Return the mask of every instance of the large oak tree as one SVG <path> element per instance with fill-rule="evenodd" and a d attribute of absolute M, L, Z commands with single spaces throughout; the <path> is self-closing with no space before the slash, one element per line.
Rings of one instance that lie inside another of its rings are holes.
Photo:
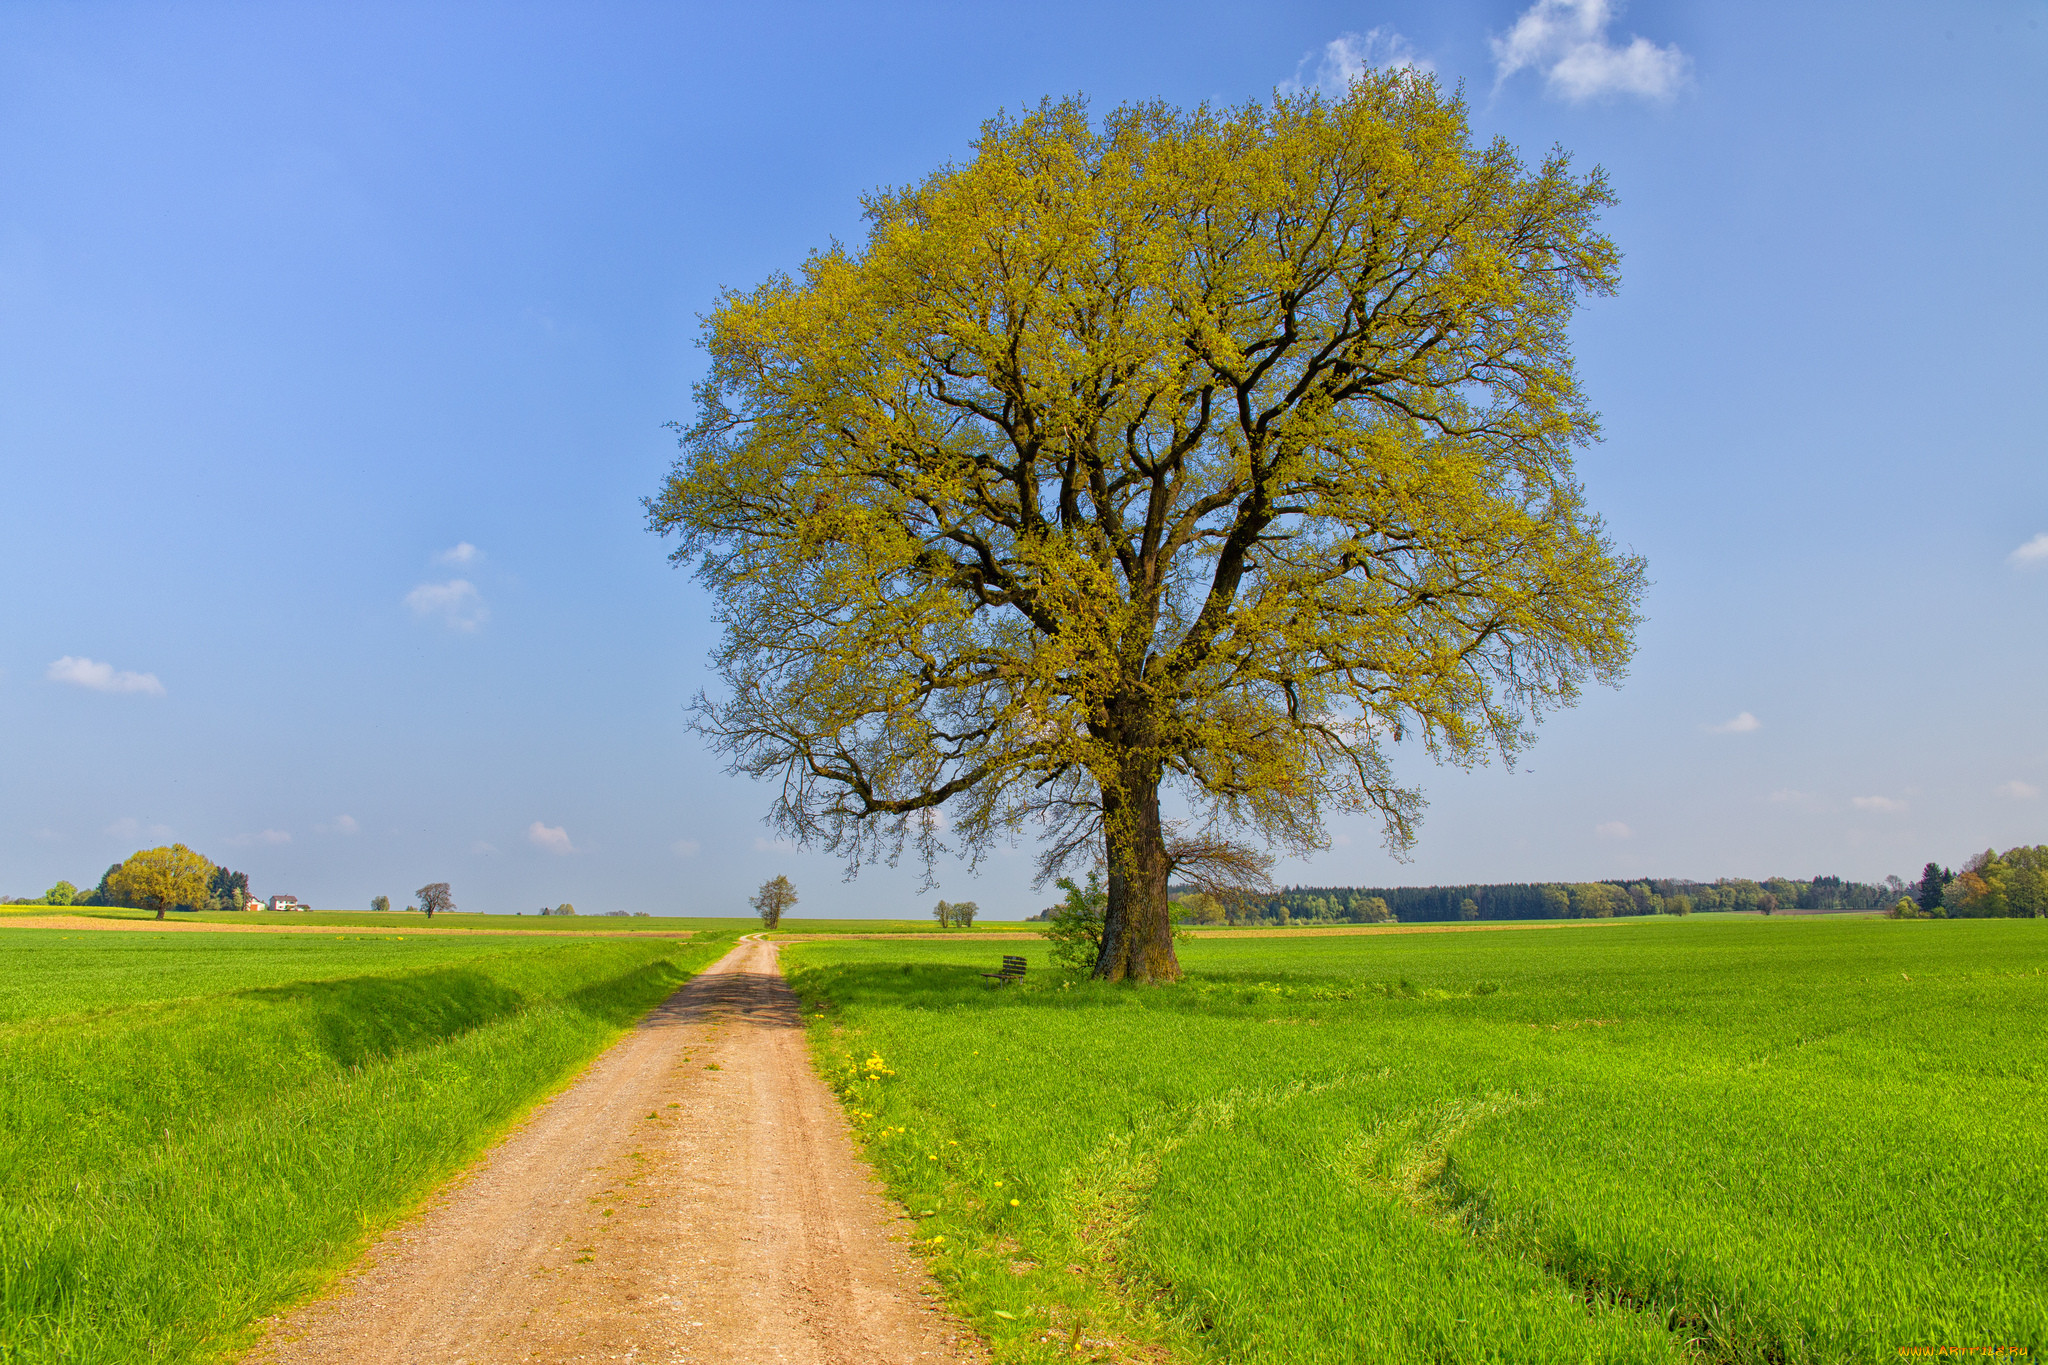
<path fill-rule="evenodd" d="M 1585 679 L 1617 680 L 1630 657 L 1642 571 L 1587 509 L 1569 457 L 1596 429 L 1573 372 L 1566 327 L 1578 299 L 1614 288 L 1618 253 L 1593 224 L 1610 196 L 1600 172 L 1576 176 L 1561 152 L 1530 168 L 1506 144 L 1472 145 L 1463 104 L 1413 74 L 1368 75 L 1339 100 L 1305 96 L 1229 111 L 1123 107 L 1095 124 L 1079 100 L 988 123 L 969 161 L 868 201 L 867 243 L 813 254 L 799 274 L 723 297 L 705 328 L 711 367 L 673 475 L 647 510 L 719 601 L 723 695 L 698 699 L 698 723 L 743 772 L 779 780 L 775 822 L 858 862 L 953 844 L 972 854 L 1040 825 L 1048 873 L 1076 853 L 1106 862 L 1109 898 L 1096 975 L 1114 980 L 1176 978 L 1166 890 L 1178 860 L 1222 860 L 1245 833 L 1296 852 L 1320 846 L 1329 811 L 1377 811 L 1396 851 L 1410 844 L 1422 799 L 1393 778 L 1387 750 L 1405 739 L 1460 765 L 1518 752 L 1543 710 L 1572 702 Z M 1178 837 L 1161 789 L 1200 827 Z"/>

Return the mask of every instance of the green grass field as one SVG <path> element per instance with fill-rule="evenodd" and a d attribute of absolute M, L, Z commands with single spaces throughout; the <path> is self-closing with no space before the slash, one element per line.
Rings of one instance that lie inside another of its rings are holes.
<path fill-rule="evenodd" d="M 833 934 L 928 934 L 936 936 L 977 932 L 1010 932 L 1036 928 L 1023 922 L 978 919 L 972 929 L 943 928 L 931 919 L 838 919 L 785 916 L 770 937 L 779 938 L 788 935 Z"/>
<path fill-rule="evenodd" d="M 1927 1347 L 2048 1347 L 2048 1049 L 2048 931 L 2031 921 L 1904 922 L 1818 919 L 1623 922 L 1596 934 L 1541 931 L 1202 941 L 1183 945 L 1190 980 L 1175 989 L 1108 988 L 1060 976 L 1034 946 L 1026 983 L 1000 989 L 976 978 L 1013 944 L 823 941 L 784 950 L 824 1063 L 953 1298 L 1008 1360 L 1122 1359 L 1150 1344 L 1183 1359 L 1243 1362 L 1466 1361 L 1869 1361 Z"/>
<path fill-rule="evenodd" d="M 698 931 L 739 933 L 758 926 L 758 922 L 734 917 L 615 917 L 600 915 L 558 916 L 475 914 L 448 911 L 429 919 L 421 913 L 319 910 L 300 912 L 168 912 L 164 922 L 202 922 L 261 927 L 342 927 L 372 929 L 396 933 L 429 928 L 440 929 L 527 930 L 586 934 L 628 932 L 675 934 Z M 66 906 L 12 905 L 0 907 L 0 918 L 29 916 L 74 915 L 93 919 L 154 921 L 154 913 L 135 909 Z"/>
<path fill-rule="evenodd" d="M 169 1362 L 212 1358 L 248 1343 L 250 1323 L 302 1294 L 348 1263 L 367 1240 L 583 1065 L 638 1016 L 727 949 L 745 921 L 720 921 L 723 930 L 690 940 L 498 936 L 193 934 L 9 929 L 0 932 L 0 1338 L 0 1362 Z"/>

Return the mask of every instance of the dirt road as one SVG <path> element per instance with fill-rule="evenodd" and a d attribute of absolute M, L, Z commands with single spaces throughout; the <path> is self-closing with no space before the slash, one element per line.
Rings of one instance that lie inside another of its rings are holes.
<path fill-rule="evenodd" d="M 902 1247 L 909 1225 L 889 1207 L 854 1151 L 840 1109 L 808 1063 L 797 1002 L 780 977 L 773 944 L 744 939 L 731 954 L 693 980 L 416 1217 L 384 1237 L 333 1295 L 280 1318 L 248 1362 L 268 1365 L 628 1361 L 816 1365 L 986 1360 L 976 1341 L 938 1309 L 923 1266 Z"/>

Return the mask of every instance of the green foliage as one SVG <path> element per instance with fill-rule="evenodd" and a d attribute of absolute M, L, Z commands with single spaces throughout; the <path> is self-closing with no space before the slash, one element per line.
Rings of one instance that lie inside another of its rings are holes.
<path fill-rule="evenodd" d="M 1107 904 L 1107 894 L 1100 871 L 1091 871 L 1084 885 L 1070 878 L 1060 878 L 1055 885 L 1065 894 L 1063 900 L 1049 909 L 1049 925 L 1043 932 L 1049 944 L 1052 964 L 1072 970 L 1091 971 L 1098 960 Z"/>
<path fill-rule="evenodd" d="M 2048 917 L 2048 846 L 2016 846 L 2001 855 L 1990 848 L 1972 858 L 1943 888 L 1943 909 L 1948 916 L 1961 918 Z"/>
<path fill-rule="evenodd" d="M 273 935 L 158 935 L 12 930 L 0 936 L 0 1223 L 0 1359 L 8 1362 L 197 1361 L 236 1351 L 256 1319 L 310 1290 L 353 1258 L 366 1238 L 398 1215 L 730 942 L 731 933 L 683 944 L 674 940 Z"/>
<path fill-rule="evenodd" d="M 44 893 L 41 903 L 51 906 L 70 906 L 77 897 L 77 888 L 67 881 L 60 880 Z"/>
<path fill-rule="evenodd" d="M 1463 921 L 1476 921 L 1479 917 L 1479 909 L 1475 901 L 1467 897 L 1460 902 L 1459 913 L 1459 919 Z"/>
<path fill-rule="evenodd" d="M 1858 883 L 1835 876 L 1817 876 L 1805 882 L 1773 877 L 1760 882 L 1735 877 L 1709 883 L 1663 878 L 1572 885 L 1508 884 L 1373 888 L 1343 887 L 1288 887 L 1274 895 L 1255 899 L 1246 912 L 1233 915 L 1233 922 L 1307 923 L 1362 922 L 1360 907 L 1375 897 L 1386 902 L 1398 921 L 1408 923 L 1477 919 L 1486 920 L 1601 918 L 1694 911 L 1759 912 L 1767 895 L 1775 898 L 1773 907 L 1806 911 L 1885 911 L 1900 894 L 1892 886 Z M 1673 912 L 1667 903 L 1676 896 L 1684 899 L 1686 911 Z M 1478 913 L 1467 917 L 1468 902 Z"/>
<path fill-rule="evenodd" d="M 135 852 L 110 872 L 104 884 L 117 902 L 134 905 L 153 911 L 159 920 L 168 909 L 212 909 L 211 881 L 216 870 L 206 859 L 181 843 Z"/>
<path fill-rule="evenodd" d="M 1113 869 L 1104 975 L 1171 980 L 1163 781 L 1195 812 L 1292 850 L 1314 848 L 1330 810 L 1372 813 L 1397 848 L 1411 841 L 1421 795 L 1395 782 L 1388 744 L 1411 733 L 1433 754 L 1466 764 L 1521 749 L 1537 715 L 1573 704 L 1586 680 L 1618 681 L 1631 653 L 1645 566 L 1613 545 L 1572 472 L 1573 450 L 1597 434 L 1569 352 L 1570 318 L 1582 298 L 1616 288 L 1620 253 L 1595 225 L 1611 196 L 1601 171 L 1580 175 L 1560 150 L 1529 166 L 1503 141 L 1475 143 L 1463 100 L 1413 71 L 1366 73 L 1343 93 L 1224 108 L 1120 107 L 1096 121 L 1078 98 L 989 121 L 968 158 L 867 200 L 867 239 L 719 300 L 704 327 L 709 366 L 682 457 L 648 514 L 718 601 L 720 698 L 699 705 L 698 726 L 743 772 L 776 779 L 775 821 L 858 862 L 915 847 L 929 861 L 947 839 L 977 850 L 1040 819 L 1057 827 L 1053 852 L 1103 856 Z"/>
<path fill-rule="evenodd" d="M 935 905 L 932 912 L 933 917 L 941 929 L 952 927 L 955 922 L 953 904 L 941 898 Z"/>
<path fill-rule="evenodd" d="M 370 909 L 372 913 L 388 913 L 390 909 L 390 902 L 388 897 L 380 894 L 371 898 Z"/>
<path fill-rule="evenodd" d="M 2039 1275 L 2048 1061 L 2025 1041 L 2048 1008 L 2048 939 L 2011 921 L 1903 925 L 1879 919 L 1677 920 L 1666 915 L 1612 928 L 1374 938 L 1195 940 L 1181 951 L 1189 976 L 1177 992 L 1132 991 L 1045 973 L 997 992 L 976 981 L 986 952 L 941 941 L 800 944 L 785 954 L 829 1068 L 874 1057 L 887 1069 L 863 1089 L 857 1126 L 948 1293 L 993 1341 L 998 1362 L 1064 1360 L 1076 1326 L 1096 1358 L 1135 1358 L 1109 1342 L 1163 1343 L 1183 1358 L 1255 1365 L 1336 1365 L 1360 1360 L 1754 1362 L 1816 1365 L 1896 1358 L 1901 1348 L 1980 1342 L 2048 1349 L 2048 1282 Z"/>
<path fill-rule="evenodd" d="M 209 880 L 209 904 L 204 908 L 219 912 L 244 912 L 250 896 L 247 873 L 231 871 L 223 866 L 215 866 Z"/>

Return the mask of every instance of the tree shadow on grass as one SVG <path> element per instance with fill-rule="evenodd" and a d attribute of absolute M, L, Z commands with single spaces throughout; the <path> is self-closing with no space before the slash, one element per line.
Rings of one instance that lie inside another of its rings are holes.
<path fill-rule="evenodd" d="M 1179 1014 L 1260 1016 L 1395 1001 L 1429 1004 L 1496 995 L 1499 984 L 1480 980 L 1445 989 L 1400 978 L 1385 980 L 1264 972 L 1190 972 L 1182 982 L 1166 988 L 1096 982 L 1070 970 L 1046 969 L 1021 981 L 1000 985 L 984 977 L 982 968 L 957 964 L 899 962 L 819 965 L 792 972 L 791 983 L 809 1007 L 823 1000 L 839 1007 L 870 1006 L 896 1009 L 1087 1010 L 1137 1009 Z"/>
<path fill-rule="evenodd" d="M 615 1027 L 625 1027 L 661 1004 L 690 978 L 669 959 L 659 959 L 639 966 L 618 976 L 582 987 L 563 998 L 563 1003 L 591 1018 Z"/>
<path fill-rule="evenodd" d="M 513 1015 L 528 1002 L 520 993 L 473 969 L 450 968 L 393 976 L 370 976 L 255 988 L 239 993 L 245 998 L 300 1006 L 307 1010 L 318 1046 L 340 1067 L 356 1066 L 403 1055 Z"/>

